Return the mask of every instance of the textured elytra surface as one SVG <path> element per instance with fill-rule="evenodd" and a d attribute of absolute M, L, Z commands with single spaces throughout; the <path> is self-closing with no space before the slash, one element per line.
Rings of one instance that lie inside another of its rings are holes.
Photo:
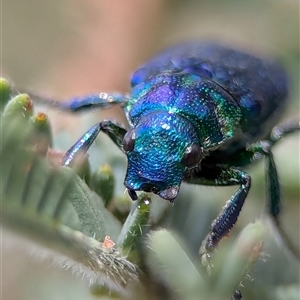
<path fill-rule="evenodd" d="M 253 130 L 252 127 L 258 123 L 263 127 L 268 118 L 284 106 L 287 94 L 287 78 L 285 72 L 274 61 L 267 59 L 261 59 L 246 53 L 216 44 L 199 42 L 188 42 L 170 48 L 164 52 L 150 60 L 133 74 L 131 81 L 133 87 L 140 83 L 145 82 L 153 76 L 167 72 L 176 73 L 193 73 L 210 80 L 219 85 L 232 95 L 237 102 L 242 107 L 245 130 Z M 274 125 L 276 118 L 273 118 L 273 121 L 269 123 L 269 128 Z"/>
<path fill-rule="evenodd" d="M 244 52 L 213 43 L 193 42 L 186 43 L 172 47 L 157 55 L 134 73 L 132 77 L 132 93 L 123 105 L 131 127 L 130 131 L 134 136 L 135 145 L 126 152 L 128 160 L 127 174 L 124 182 L 126 187 L 131 190 L 142 190 L 157 193 L 163 198 L 172 200 L 176 197 L 182 180 L 190 177 L 191 171 L 182 164 L 184 155 L 188 148 L 194 144 L 199 145 L 204 153 L 203 157 L 193 166 L 201 170 L 204 166 L 212 170 L 218 166 L 226 167 L 244 165 L 249 164 L 252 160 L 245 151 L 248 145 L 261 139 L 267 138 L 280 113 L 282 115 L 287 93 L 287 78 L 285 73 L 274 61 L 258 58 Z M 206 183 L 204 171 L 202 176 Z M 226 186 L 230 182 L 223 182 Z"/>

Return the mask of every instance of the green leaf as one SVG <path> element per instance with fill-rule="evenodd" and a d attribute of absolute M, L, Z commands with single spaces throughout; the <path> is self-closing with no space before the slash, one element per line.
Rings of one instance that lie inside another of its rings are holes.
<path fill-rule="evenodd" d="M 199 294 L 202 293 L 203 299 L 209 299 L 204 297 L 203 291 L 205 291 L 205 279 L 196 265 L 191 259 L 182 245 L 184 244 L 177 241 L 179 238 L 165 230 L 160 230 L 151 234 L 148 244 L 149 250 L 150 248 L 148 259 L 148 265 L 151 270 L 160 281 L 165 282 L 171 291 L 176 291 L 175 295 L 181 299 L 185 299 L 194 300 L 199 299 Z"/>
<path fill-rule="evenodd" d="M 90 190 L 87 186 L 75 173 L 72 169 L 64 167 L 52 168 L 46 160 L 37 156 L 31 151 L 26 150 L 25 143 L 31 131 L 25 127 L 19 127 L 23 122 L 10 122 L 5 128 L 1 128 L 1 140 L 0 157 L 2 162 L 1 169 L 1 202 L 0 208 L 1 222 L 3 226 L 42 245 L 55 252 L 61 254 L 74 261 L 77 269 L 83 269 L 86 273 L 90 272 L 90 278 L 97 282 L 107 282 L 110 287 L 119 288 L 125 287 L 129 282 L 138 280 L 138 268 L 128 261 L 119 253 L 118 249 L 101 242 L 108 234 L 115 238 L 120 233 L 120 224 L 104 207 L 102 199 Z"/>
<path fill-rule="evenodd" d="M 189 252 L 183 241 L 174 234 L 164 230 L 153 232 L 150 236 L 148 244 L 149 252 L 147 258 L 147 264 L 151 271 L 154 278 L 159 278 L 159 282 L 164 282 L 173 294 L 173 298 L 194 300 L 199 299 L 200 294 L 202 300 L 221 299 L 230 299 L 230 298 L 251 269 L 261 253 L 262 239 L 264 233 L 264 229 L 260 221 L 246 227 L 237 239 L 235 243 L 223 243 L 213 255 L 212 266 L 211 265 L 212 273 L 207 275 L 200 263 L 200 260 L 196 260 Z"/>
<path fill-rule="evenodd" d="M 122 248 L 124 252 L 130 252 L 136 249 L 141 239 L 145 235 L 145 231 L 149 231 L 148 230 L 147 226 L 150 214 L 150 210 L 151 200 L 147 194 L 141 194 L 133 207 L 124 224 L 121 232 L 118 238 L 118 244 Z"/>

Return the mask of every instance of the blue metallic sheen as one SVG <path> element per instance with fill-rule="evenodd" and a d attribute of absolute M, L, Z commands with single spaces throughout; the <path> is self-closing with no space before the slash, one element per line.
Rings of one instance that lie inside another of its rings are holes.
<path fill-rule="evenodd" d="M 131 79 L 132 92 L 128 97 L 117 93 L 113 94 L 102 93 L 76 98 L 60 107 L 75 111 L 90 108 L 104 108 L 120 103 L 126 114 L 130 127 L 130 134 L 126 135 L 126 130 L 111 122 L 104 121 L 97 124 L 83 136 L 66 154 L 65 164 L 69 164 L 80 150 L 86 151 L 99 132 L 103 130 L 128 157 L 128 167 L 124 184 L 131 191 L 138 190 L 151 191 L 168 200 L 173 200 L 177 195 L 182 181 L 212 184 L 220 177 L 219 168 L 224 169 L 246 165 L 253 161 L 253 152 L 247 152 L 247 146 L 260 140 L 268 138 L 271 130 L 282 113 L 287 97 L 287 78 L 284 71 L 271 60 L 258 58 L 243 52 L 216 44 L 199 42 L 189 42 L 169 48 L 151 59 L 134 73 Z M 193 146 L 200 151 L 199 160 L 195 165 L 185 165 L 188 150 Z M 238 172 L 219 183 L 234 184 L 234 176 L 241 177 Z"/>
<path fill-rule="evenodd" d="M 67 166 L 71 165 L 75 157 L 81 153 L 85 153 L 94 141 L 101 129 L 101 127 L 97 124 L 96 124 L 85 133 L 81 138 L 81 139 L 76 142 L 66 153 L 63 158 L 62 165 Z"/>
<path fill-rule="evenodd" d="M 145 190 L 142 185 L 146 183 L 161 191 L 166 188 L 175 187 L 179 191 L 179 186 L 184 174 L 191 173 L 180 164 L 186 147 L 193 143 L 200 145 L 207 157 L 202 160 L 201 165 L 216 165 L 225 166 L 236 165 L 238 158 L 238 153 L 244 151 L 246 145 L 266 137 L 275 123 L 286 101 L 287 89 L 287 79 L 285 73 L 271 60 L 264 60 L 240 51 L 209 43 L 190 42 L 175 46 L 157 55 L 134 73 L 131 80 L 132 90 L 131 96 L 123 105 L 128 120 L 132 128 L 136 129 L 136 147 L 133 152 L 127 153 L 128 161 L 128 168 L 126 177 L 124 182 L 126 187 L 137 190 Z M 168 115 L 172 116 L 171 133 L 162 130 L 162 119 Z M 239 160 L 241 164 L 247 164 L 251 160 L 247 158 Z M 195 135 L 191 140 L 191 132 Z"/>
<path fill-rule="evenodd" d="M 171 187 L 177 187 L 179 191 L 179 186 L 182 180 L 185 168 L 181 163 L 182 158 L 185 151 L 189 145 L 199 143 L 198 135 L 196 130 L 187 119 L 178 114 L 166 110 L 162 110 L 143 115 L 138 121 L 136 125 L 136 138 L 134 150 L 127 153 L 128 161 L 128 168 L 124 183 L 127 188 L 135 190 L 142 190 L 144 184 L 150 184 L 156 187 L 158 191 L 162 191 Z"/>
<path fill-rule="evenodd" d="M 78 111 L 90 108 L 100 108 L 104 109 L 116 104 L 121 104 L 130 125 L 128 131 L 120 125 L 109 120 L 99 122 L 80 138 L 66 154 L 63 161 L 64 165 L 70 165 L 78 153 L 86 152 L 100 131 L 106 133 L 120 150 L 127 154 L 128 166 L 124 183 L 132 200 L 138 199 L 135 191 L 141 190 L 154 193 L 165 199 L 173 202 L 179 191 L 181 182 L 200 185 L 221 186 L 239 186 L 216 219 L 211 223 L 211 230 L 203 245 L 203 259 L 209 262 L 212 253 L 223 237 L 228 234 L 236 222 L 246 199 L 251 186 L 251 176 L 240 168 L 264 156 L 266 165 L 267 210 L 281 233 L 279 218 L 281 205 L 280 188 L 276 167 L 271 148 L 283 137 L 300 129 L 299 121 L 285 124 L 278 128 L 274 128 L 286 105 L 288 87 L 286 73 L 271 59 L 262 59 L 240 51 L 211 43 L 190 42 L 174 46 L 159 54 L 138 69 L 133 75 L 131 81 L 132 90 L 130 95 L 100 93 L 72 99 L 69 103 L 63 104 L 46 99 L 45 102 L 64 109 Z M 298 257 L 300 252 L 293 247 L 283 232 L 281 237 L 285 240 L 289 249 Z"/>

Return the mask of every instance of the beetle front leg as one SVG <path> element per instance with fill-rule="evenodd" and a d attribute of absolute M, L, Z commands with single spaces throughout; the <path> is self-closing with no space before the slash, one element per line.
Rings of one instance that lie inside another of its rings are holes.
<path fill-rule="evenodd" d="M 223 170 L 220 175 L 220 177 L 215 179 L 215 185 L 233 185 L 240 184 L 239 188 L 236 192 L 226 203 L 218 217 L 212 222 L 211 227 L 211 231 L 208 236 L 206 240 L 205 247 L 208 257 L 212 253 L 219 243 L 221 239 L 227 235 L 235 224 L 237 220 L 249 191 L 251 184 L 251 177 L 247 173 L 233 168 L 228 170 Z"/>
<path fill-rule="evenodd" d="M 124 152 L 122 145 L 123 138 L 127 131 L 120 126 L 109 120 L 105 120 L 96 124 L 83 135 L 81 137 L 65 154 L 62 160 L 62 166 L 71 166 L 73 161 L 80 155 L 85 154 L 93 143 L 96 138 L 101 131 L 107 134 L 120 150 Z"/>
<path fill-rule="evenodd" d="M 227 235 L 235 224 L 237 220 L 245 200 L 248 194 L 251 184 L 251 178 L 247 173 L 235 168 L 224 169 L 220 168 L 208 168 L 203 167 L 200 171 L 195 171 L 188 175 L 189 178 L 185 178 L 186 182 L 205 185 L 222 186 L 240 185 L 239 189 L 236 192 L 226 203 L 218 217 L 211 223 L 211 231 L 205 241 L 204 248 L 207 259 L 210 260 L 211 254 L 218 245 L 222 238 Z"/>
<path fill-rule="evenodd" d="M 227 201 L 221 212 L 211 225 L 211 231 L 203 242 L 199 252 L 202 254 L 202 265 L 207 267 L 207 271 L 210 272 L 212 267 L 211 260 L 212 252 L 215 250 L 222 238 L 229 234 L 230 231 L 235 224 L 237 220 L 242 208 L 251 186 L 251 177 L 246 173 L 233 167 L 228 169 L 224 169 L 217 167 L 208 167 L 204 165 L 201 168 L 192 170 L 185 175 L 184 181 L 195 184 L 217 186 L 223 186 L 240 185 L 240 186 L 233 196 Z M 240 291 L 236 290 L 231 298 L 235 300 L 242 300 L 242 295 Z"/>

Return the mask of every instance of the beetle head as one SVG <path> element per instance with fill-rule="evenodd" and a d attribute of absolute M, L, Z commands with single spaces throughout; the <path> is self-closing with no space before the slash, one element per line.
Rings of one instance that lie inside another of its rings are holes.
<path fill-rule="evenodd" d="M 202 149 L 199 145 L 199 141 L 194 128 L 188 120 L 176 114 L 170 113 L 166 111 L 158 111 L 146 115 L 141 118 L 136 127 L 129 130 L 124 137 L 123 142 L 123 147 L 128 159 L 128 166 L 124 184 L 130 191 L 141 190 L 148 192 L 152 192 L 167 200 L 173 201 L 177 196 L 185 170 L 196 165 L 201 161 L 202 155 Z"/>

